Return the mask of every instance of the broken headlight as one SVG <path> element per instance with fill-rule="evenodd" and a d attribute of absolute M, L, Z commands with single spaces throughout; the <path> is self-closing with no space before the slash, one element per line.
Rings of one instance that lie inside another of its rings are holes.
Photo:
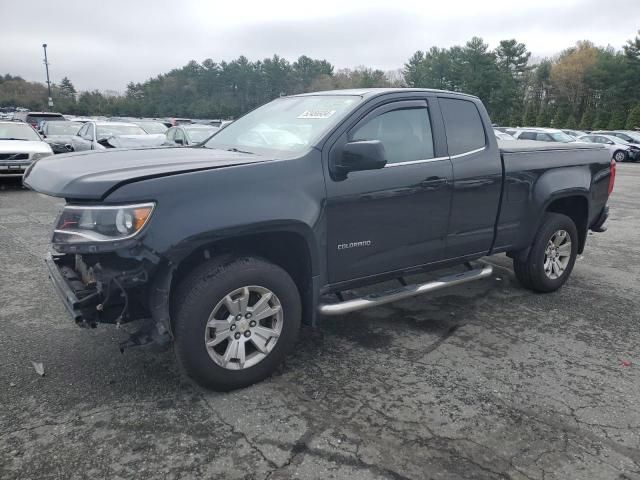
<path fill-rule="evenodd" d="M 89 206 L 69 205 L 65 206 L 57 221 L 52 240 L 53 244 L 81 244 L 101 242 L 111 242 L 129 239 L 137 235 L 148 222 L 155 206 L 154 202 L 141 204 L 105 206 Z"/>

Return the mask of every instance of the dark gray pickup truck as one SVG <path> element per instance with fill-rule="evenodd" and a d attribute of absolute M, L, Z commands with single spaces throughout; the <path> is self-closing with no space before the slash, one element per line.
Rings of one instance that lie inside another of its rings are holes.
<path fill-rule="evenodd" d="M 51 278 L 73 318 L 82 327 L 139 321 L 140 327 L 127 344 L 174 343 L 177 357 L 187 374 L 206 387 L 221 390 L 243 387 L 267 377 L 294 345 L 301 321 L 315 323 L 317 316 L 343 314 L 491 275 L 490 265 L 469 263 L 484 256 L 505 252 L 513 259 L 516 276 L 524 286 L 541 293 L 556 290 L 569 278 L 577 255 L 584 250 L 588 230 L 603 231 L 616 167 L 606 149 L 594 144 L 496 143 L 489 118 L 479 98 L 458 93 L 416 89 L 367 89 L 313 93 L 280 98 L 254 110 L 195 148 L 153 148 L 58 155 L 36 162 L 25 175 L 25 184 L 34 190 L 67 199 L 52 235 L 53 254 L 46 259 Z M 428 283 L 408 284 L 407 275 L 458 265 L 464 270 Z M 344 296 L 343 291 L 397 278 L 401 287 L 362 297 Z"/>

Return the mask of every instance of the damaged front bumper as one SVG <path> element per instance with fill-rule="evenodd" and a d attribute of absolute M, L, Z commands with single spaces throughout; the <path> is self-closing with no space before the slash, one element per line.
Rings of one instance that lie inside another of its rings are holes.
<path fill-rule="evenodd" d="M 167 285 L 170 280 L 170 275 L 160 274 L 152 282 L 145 266 L 141 263 L 131 265 L 127 268 L 111 269 L 102 267 L 99 261 L 89 266 L 80 255 L 65 254 L 59 255 L 48 254 L 45 259 L 50 278 L 66 309 L 79 327 L 95 328 L 98 323 L 120 325 L 138 320 L 142 321 L 140 328 L 121 347 L 153 343 L 165 344 L 171 340 L 168 311 L 168 295 L 158 295 L 159 285 L 162 285 L 162 293 L 167 292 Z"/>

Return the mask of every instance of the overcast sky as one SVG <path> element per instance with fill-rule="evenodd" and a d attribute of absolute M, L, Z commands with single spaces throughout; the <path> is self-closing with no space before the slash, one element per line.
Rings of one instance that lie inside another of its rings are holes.
<path fill-rule="evenodd" d="M 364 65 L 385 70 L 400 68 L 410 55 L 433 46 L 446 47 L 463 43 L 475 35 L 480 36 L 494 48 L 500 39 L 515 38 L 525 43 L 535 57 L 552 55 L 582 39 L 620 49 L 626 40 L 633 38 L 640 27 L 640 0 L 535 0 L 526 2 L 508 1 L 342 0 L 248 1 L 236 0 L 196 1 L 126 0 L 80 1 L 0 0 L 0 72 L 20 75 L 29 80 L 45 81 L 41 44 L 47 42 L 52 82 L 68 76 L 79 90 L 94 89 L 124 90 L 128 81 L 141 81 L 185 64 L 190 60 L 230 60 L 243 54 L 252 60 L 265 58 L 277 53 L 292 61 L 302 54 L 329 61 L 339 68 Z"/>

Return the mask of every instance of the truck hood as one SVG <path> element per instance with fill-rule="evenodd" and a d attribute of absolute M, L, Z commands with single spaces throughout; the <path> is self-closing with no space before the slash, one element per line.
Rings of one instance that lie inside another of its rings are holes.
<path fill-rule="evenodd" d="M 23 181 L 26 186 L 38 192 L 57 197 L 91 200 L 99 200 L 121 185 L 150 178 L 268 161 L 269 159 L 256 154 L 247 154 L 236 152 L 203 148 L 166 148 L 127 150 L 105 150 L 57 155 L 44 158 L 32 164 L 25 173 Z"/>

